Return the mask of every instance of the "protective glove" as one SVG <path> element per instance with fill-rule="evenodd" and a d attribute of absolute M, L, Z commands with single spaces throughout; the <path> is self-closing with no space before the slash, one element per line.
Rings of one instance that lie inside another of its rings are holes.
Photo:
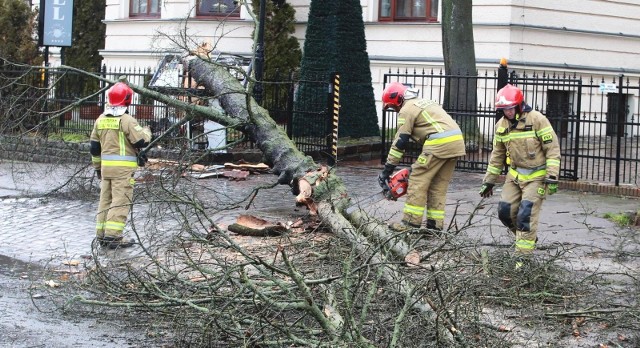
<path fill-rule="evenodd" d="M 545 178 L 544 182 L 546 187 L 547 195 L 551 195 L 557 192 L 558 190 L 558 181 L 555 176 Z"/>
<path fill-rule="evenodd" d="M 489 197 L 493 195 L 493 188 L 495 185 L 491 183 L 483 183 L 479 192 L 480 196 L 484 198 L 485 198 Z"/>
<path fill-rule="evenodd" d="M 380 186 L 383 190 L 389 190 L 388 182 L 391 175 L 396 167 L 397 166 L 387 163 L 384 168 L 382 172 L 380 173 L 378 177 L 378 181 Z"/>
<path fill-rule="evenodd" d="M 140 167 L 144 167 L 148 159 L 146 155 L 146 152 L 142 151 L 140 151 L 137 156 L 137 165 Z"/>
<path fill-rule="evenodd" d="M 101 180 L 102 178 L 101 174 L 101 170 L 95 170 L 95 173 L 98 179 Z"/>

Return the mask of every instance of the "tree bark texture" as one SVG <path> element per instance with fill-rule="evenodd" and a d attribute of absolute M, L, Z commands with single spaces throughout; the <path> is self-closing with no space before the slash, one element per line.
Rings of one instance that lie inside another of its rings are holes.
<path fill-rule="evenodd" d="M 189 70 L 198 83 L 218 97 L 222 107 L 233 119 L 237 120 L 237 124 L 223 124 L 243 131 L 255 143 L 264 155 L 267 163 L 272 166 L 275 174 L 279 176 L 278 183 L 291 185 L 294 178 L 301 177 L 306 173 L 317 168 L 312 158 L 297 150 L 294 143 L 289 139 L 283 129 L 279 127 L 271 118 L 266 110 L 258 105 L 255 101 L 244 89 L 238 80 L 228 73 L 225 67 L 199 59 L 193 59 L 189 65 Z"/>
<path fill-rule="evenodd" d="M 465 0 L 443 0 L 442 5 L 442 38 L 445 75 L 456 75 L 461 77 L 447 79 L 445 89 L 445 100 L 443 104 L 447 110 L 471 111 L 476 109 L 477 99 L 476 93 L 477 89 L 477 77 L 472 18 L 472 2 Z"/>

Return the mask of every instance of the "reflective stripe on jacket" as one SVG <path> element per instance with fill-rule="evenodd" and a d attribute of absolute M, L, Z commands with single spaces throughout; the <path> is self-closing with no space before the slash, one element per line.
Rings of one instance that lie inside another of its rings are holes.
<path fill-rule="evenodd" d="M 104 178 L 114 178 L 128 176 L 137 168 L 137 156 L 138 150 L 132 145 L 142 140 L 149 142 L 151 138 L 151 134 L 147 130 L 143 129 L 133 117 L 127 113 L 120 116 L 102 115 L 96 120 L 91 136 L 91 140 L 100 142 L 101 154 L 99 158 L 92 156 L 92 162 L 96 168 L 99 163 Z"/>
<path fill-rule="evenodd" d="M 517 121 L 512 124 L 505 116 L 496 123 L 493 148 L 485 176 L 483 182 L 495 183 L 505 163 L 509 169 L 509 174 L 522 181 L 539 180 L 552 176 L 559 179 L 561 153 L 558 138 L 547 118 L 539 112 L 535 111 L 526 112 L 521 116 L 516 115 Z"/>
<path fill-rule="evenodd" d="M 396 145 L 401 134 L 408 134 L 413 141 L 423 145 L 423 151 L 439 158 L 452 158 L 465 155 L 465 146 L 462 133 L 458 125 L 444 109 L 434 101 L 421 99 L 406 100 L 398 115 L 398 129 L 387 158 L 387 163 L 398 165 L 404 155 L 404 149 L 400 149 Z"/>

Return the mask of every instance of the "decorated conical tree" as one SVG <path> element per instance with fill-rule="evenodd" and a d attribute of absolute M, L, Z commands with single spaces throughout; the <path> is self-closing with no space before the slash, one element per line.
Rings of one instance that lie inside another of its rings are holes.
<path fill-rule="evenodd" d="M 362 14 L 362 8 L 358 0 L 315 0 L 311 2 L 301 67 L 301 82 L 296 95 L 294 119 L 294 134 L 322 136 L 327 134 L 325 129 L 307 127 L 311 122 L 318 123 L 317 115 L 328 107 L 326 85 L 309 82 L 313 81 L 329 81 L 333 72 L 340 74 L 340 109 L 339 136 L 355 138 L 380 135 L 371 80 L 370 64 L 367 51 Z M 332 117 L 329 112 L 326 117 Z"/>

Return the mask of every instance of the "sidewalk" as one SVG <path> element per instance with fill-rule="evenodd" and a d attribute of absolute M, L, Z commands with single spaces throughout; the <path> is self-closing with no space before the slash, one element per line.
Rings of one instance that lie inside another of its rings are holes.
<path fill-rule="evenodd" d="M 37 198 L 45 193 L 65 183 L 79 169 L 72 166 L 55 166 L 46 164 L 1 161 L 0 166 L 0 241 L 0 255 L 28 262 L 34 261 L 38 262 L 61 256 L 70 257 L 89 253 L 89 246 L 93 237 L 90 233 L 95 227 L 95 204 L 81 201 L 73 201 L 54 198 Z"/>

